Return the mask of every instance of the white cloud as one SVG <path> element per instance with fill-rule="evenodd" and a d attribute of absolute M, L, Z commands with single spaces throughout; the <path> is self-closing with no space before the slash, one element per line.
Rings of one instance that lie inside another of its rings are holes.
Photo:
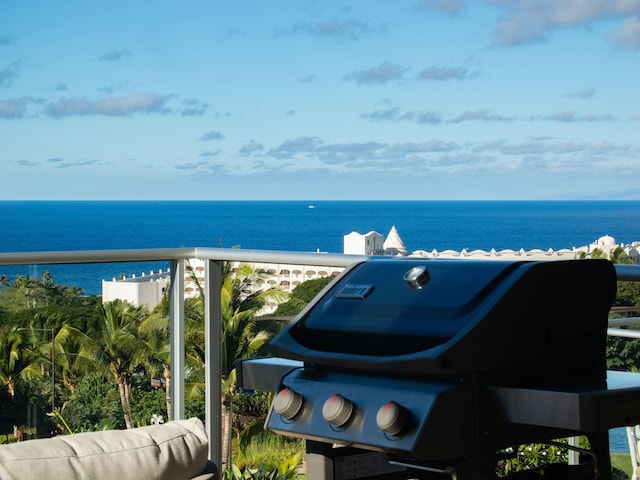
<path fill-rule="evenodd" d="M 5 87 L 9 87 L 12 83 L 18 76 L 18 68 L 20 67 L 20 63 L 21 62 L 17 61 L 10 64 L 6 67 L 0 71 L 0 86 Z"/>
<path fill-rule="evenodd" d="M 30 98 L 25 97 L 13 99 L 0 100 L 0 119 L 6 119 L 10 120 L 24 118 L 27 112 L 27 108 Z"/>
<path fill-rule="evenodd" d="M 463 67 L 444 67 L 436 65 L 433 65 L 419 72 L 416 77 L 419 80 L 461 80 L 473 78 L 478 75 L 469 72 L 467 68 Z"/>
<path fill-rule="evenodd" d="M 138 93 L 124 97 L 93 100 L 85 97 L 63 98 L 48 104 L 43 111 L 49 116 L 56 118 L 71 116 L 99 115 L 110 116 L 128 116 L 137 113 L 167 113 L 168 111 L 165 105 L 168 100 L 168 96 L 163 96 L 151 93 Z"/>
<path fill-rule="evenodd" d="M 613 39 L 616 44 L 635 50 L 640 49 L 640 17 L 636 16 L 637 17 L 630 18 L 625 21 L 615 33 Z"/>
<path fill-rule="evenodd" d="M 209 108 L 209 104 L 204 103 L 197 99 L 190 98 L 189 99 L 185 99 L 181 102 L 184 106 L 180 111 L 181 116 L 201 116 L 205 114 Z"/>
<path fill-rule="evenodd" d="M 563 111 L 542 117 L 543 120 L 557 121 L 566 123 L 581 122 L 609 121 L 614 120 L 614 117 L 608 114 L 602 114 L 598 115 L 592 114 L 578 114 L 573 111 Z"/>
<path fill-rule="evenodd" d="M 254 141 L 256 140 L 252 140 L 246 144 L 241 147 L 238 153 L 243 156 L 247 156 L 265 150 L 261 143 Z"/>
<path fill-rule="evenodd" d="M 402 80 L 404 74 L 408 69 L 400 65 L 394 64 L 389 61 L 386 61 L 375 67 L 368 69 L 351 72 L 344 77 L 345 80 L 355 80 L 357 84 L 385 84 L 391 81 L 398 81 Z"/>
<path fill-rule="evenodd" d="M 321 22 L 313 23 L 299 23 L 294 26 L 291 32 L 293 34 L 306 34 L 321 38 L 327 38 L 335 40 L 339 42 L 360 40 L 362 38 L 368 36 L 382 29 L 378 28 L 373 28 L 367 23 L 351 18 L 346 19 L 332 18 Z"/>
<path fill-rule="evenodd" d="M 84 167 L 99 164 L 98 160 L 83 159 L 71 161 L 68 161 L 61 158 L 51 158 L 46 161 L 57 168 L 63 168 Z"/>
<path fill-rule="evenodd" d="M 442 12 L 447 13 L 453 15 L 457 14 L 466 9 L 467 5 L 467 0 L 424 0 L 416 5 L 416 8 L 422 10 L 433 10 Z"/>
<path fill-rule="evenodd" d="M 223 140 L 225 137 L 222 133 L 216 130 L 212 130 L 203 134 L 199 139 L 199 140 L 204 141 Z"/>
<path fill-rule="evenodd" d="M 546 40 L 552 31 L 558 28 L 578 26 L 587 26 L 596 22 L 608 20 L 623 20 L 629 17 L 640 15 L 640 0 L 513 0 L 509 1 L 501 0 L 491 0 L 494 4 L 505 11 L 494 32 L 494 41 L 497 46 L 510 46 L 530 43 Z"/>
<path fill-rule="evenodd" d="M 309 74 L 309 75 L 298 77 L 297 81 L 300 83 L 311 83 L 317 80 L 317 76 L 312 74 Z"/>
<path fill-rule="evenodd" d="M 103 54 L 99 57 L 99 61 L 117 61 L 122 59 L 131 55 L 131 53 L 129 50 L 117 48 L 115 48 L 110 51 Z"/>
<path fill-rule="evenodd" d="M 488 110 L 484 109 L 482 110 L 470 111 L 466 111 L 462 114 L 449 121 L 452 123 L 459 123 L 467 121 L 498 121 L 502 122 L 511 121 L 514 119 L 496 114 L 491 114 Z"/>
<path fill-rule="evenodd" d="M 587 88 L 585 88 L 573 93 L 568 94 L 567 97 L 574 98 L 585 99 L 593 97 L 595 94 L 595 89 L 591 87 Z"/>
<path fill-rule="evenodd" d="M 412 111 L 402 112 L 400 108 L 395 106 L 386 109 L 378 110 L 368 113 L 361 114 L 361 117 L 373 121 L 412 121 L 419 124 L 438 124 L 442 122 L 441 114 L 437 112 L 421 111 Z"/>

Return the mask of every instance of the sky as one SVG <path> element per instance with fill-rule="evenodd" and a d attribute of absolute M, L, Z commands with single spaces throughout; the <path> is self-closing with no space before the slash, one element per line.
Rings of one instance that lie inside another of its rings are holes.
<path fill-rule="evenodd" d="M 640 199 L 640 0 L 290 0 L 186 1 L 0 0 L 0 200 L 441 200 Z"/>

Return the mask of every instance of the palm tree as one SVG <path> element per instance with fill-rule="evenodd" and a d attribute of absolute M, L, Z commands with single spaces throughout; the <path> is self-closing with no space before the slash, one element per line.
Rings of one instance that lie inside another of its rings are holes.
<path fill-rule="evenodd" d="M 253 270 L 248 264 L 241 264 L 234 273 L 231 269 L 231 264 L 226 263 L 223 268 L 223 283 L 221 291 L 222 324 L 221 355 L 222 371 L 223 375 L 222 382 L 222 459 L 227 465 L 231 465 L 232 409 L 232 400 L 235 390 L 236 373 L 235 368 L 235 360 L 252 357 L 271 338 L 271 334 L 265 330 L 258 329 L 255 319 L 257 313 L 268 303 L 283 301 L 285 294 L 281 291 L 276 289 L 262 290 L 256 288 L 259 279 L 264 278 L 267 274 L 263 272 Z"/>
<path fill-rule="evenodd" d="M 623 247 L 618 246 L 611 250 L 609 254 L 609 258 L 612 263 L 619 264 L 630 264 L 634 261 L 628 256 Z"/>
<path fill-rule="evenodd" d="M 256 327 L 255 314 L 268 303 L 281 301 L 285 294 L 277 289 L 259 290 L 255 288 L 258 280 L 266 275 L 264 272 L 254 271 L 249 265 L 243 264 L 234 272 L 230 263 L 223 264 L 221 292 L 222 316 L 221 358 L 223 375 L 222 382 L 222 390 L 223 460 L 230 464 L 231 442 L 232 399 L 235 388 L 235 360 L 252 356 L 270 339 L 271 334 Z M 187 271 L 191 272 L 192 278 L 199 292 L 199 296 L 185 300 L 185 344 L 188 396 L 194 398 L 204 394 L 205 363 L 204 310 L 204 291 L 190 265 L 187 265 Z M 170 414 L 170 349 L 169 334 L 170 302 L 167 296 L 156 309 L 140 324 L 140 332 L 146 336 L 154 359 L 161 366 L 165 382 L 168 419 Z"/>
<path fill-rule="evenodd" d="M 258 329 L 255 319 L 257 313 L 267 304 L 282 301 L 286 294 L 278 289 L 260 290 L 256 288 L 258 281 L 269 275 L 264 272 L 257 271 L 247 264 L 242 264 L 234 271 L 230 262 L 224 262 L 222 272 L 221 299 L 222 335 L 220 349 L 221 368 L 223 376 L 221 405 L 222 415 L 222 461 L 227 465 L 231 465 L 232 407 L 232 400 L 235 389 L 236 374 L 234 365 L 236 360 L 251 357 L 271 338 L 272 334 L 265 330 Z M 190 317 L 200 325 L 200 329 L 193 329 L 185 337 L 186 361 L 188 372 L 188 391 L 191 396 L 202 395 L 204 391 L 205 365 L 204 338 L 204 290 L 193 274 L 193 280 L 200 294 L 190 302 L 185 302 L 185 319 Z M 192 271 L 188 264 L 187 270 Z"/>
<path fill-rule="evenodd" d="M 117 384 L 126 428 L 133 428 L 130 402 L 131 396 L 132 379 L 135 369 L 147 361 L 151 356 L 151 350 L 144 340 L 140 338 L 138 329 L 145 309 L 135 307 L 124 301 L 116 300 L 101 305 L 102 315 L 102 321 L 97 331 L 88 334 L 67 326 L 63 327 L 64 335 L 73 334 L 79 339 L 81 345 L 78 357 L 83 360 L 86 368 L 91 368 L 107 376 L 111 375 Z"/>
<path fill-rule="evenodd" d="M 5 326 L 0 329 L 0 383 L 7 387 L 8 392 L 12 398 L 15 398 L 16 390 L 16 383 L 19 378 L 31 379 L 40 376 L 41 372 L 37 362 L 24 333 L 17 328 Z"/>
<path fill-rule="evenodd" d="M 159 365 L 162 370 L 162 375 L 164 382 L 166 410 L 166 415 L 167 421 L 171 421 L 171 398 L 170 393 L 171 371 L 170 367 L 171 353 L 170 330 L 170 311 L 171 309 L 170 298 L 166 293 L 159 304 L 154 308 L 153 312 L 144 319 L 140 325 L 140 331 L 144 336 L 154 355 L 150 360 L 151 371 L 155 370 L 154 366 Z"/>
<path fill-rule="evenodd" d="M 86 372 L 85 363 L 80 356 L 80 352 L 82 347 L 80 339 L 75 333 L 72 328 L 63 328 L 58 331 L 55 342 L 57 370 L 61 372 L 61 376 L 64 387 L 72 394 L 73 394 L 78 383 Z"/>

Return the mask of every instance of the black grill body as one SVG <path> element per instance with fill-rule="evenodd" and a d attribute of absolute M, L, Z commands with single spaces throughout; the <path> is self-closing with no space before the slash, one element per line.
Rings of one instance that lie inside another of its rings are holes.
<path fill-rule="evenodd" d="M 517 262 L 442 260 L 430 261 L 380 259 L 361 263 L 348 271 L 313 303 L 296 321 L 271 343 L 275 355 L 330 367 L 368 370 L 421 377 L 465 376 L 485 373 L 498 383 L 572 383 L 604 381 L 606 372 L 605 364 L 607 315 L 615 295 L 615 270 L 609 261 Z M 413 288 L 403 279 L 407 272 L 422 266 L 428 279 L 421 288 Z"/>
<path fill-rule="evenodd" d="M 459 477 L 477 479 L 495 477 L 496 451 L 511 446 L 582 434 L 587 434 L 604 470 L 609 466 L 607 429 L 640 421 L 640 383 L 626 376 L 608 378 L 605 364 L 607 317 L 616 292 L 615 268 L 605 259 L 547 262 L 521 262 L 379 258 L 355 265 L 336 278 L 271 344 L 275 355 L 301 363 L 281 378 L 266 427 L 280 434 L 305 438 L 312 444 L 338 445 L 383 453 L 395 464 L 410 465 L 406 478 L 426 478 L 454 473 Z"/>

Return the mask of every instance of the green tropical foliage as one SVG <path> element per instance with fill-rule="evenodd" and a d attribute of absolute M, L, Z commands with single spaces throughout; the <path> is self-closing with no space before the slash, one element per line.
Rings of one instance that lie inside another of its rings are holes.
<path fill-rule="evenodd" d="M 265 417 L 263 416 L 256 419 L 245 427 L 238 435 L 237 450 L 232 463 L 240 468 L 254 468 L 261 465 L 270 470 L 279 470 L 282 474 L 286 470 L 293 472 L 299 466 L 301 459 L 300 453 L 304 450 L 304 441 L 276 435 L 264 429 Z"/>
<path fill-rule="evenodd" d="M 68 424 L 68 429 L 74 432 L 93 431 L 107 429 L 125 429 L 125 424 L 117 388 L 113 380 L 108 379 L 96 372 L 90 372 L 83 376 L 77 385 L 73 393 L 64 404 L 60 413 Z M 58 431 L 66 430 L 64 424 L 58 423 Z"/>
<path fill-rule="evenodd" d="M 0 384 L 6 387 L 7 391 L 13 399 L 16 395 L 16 385 L 19 379 L 31 379 L 40 375 L 40 371 L 34 361 L 37 357 L 33 350 L 33 346 L 28 339 L 28 332 L 24 332 L 15 327 L 4 326 L 0 328 L 0 338 L 2 338 L 2 342 L 0 342 Z"/>
<path fill-rule="evenodd" d="M 568 450 L 560 445 L 560 443 L 567 443 L 565 439 L 558 441 L 557 445 L 535 444 L 522 445 L 516 448 L 505 451 L 506 458 L 498 462 L 496 472 L 499 477 L 505 477 L 519 471 L 542 467 L 556 463 L 566 463 L 568 459 Z"/>
<path fill-rule="evenodd" d="M 117 300 L 112 302 L 108 302 L 100 306 L 102 313 L 101 317 L 102 323 L 94 332 L 86 333 L 72 327 L 63 326 L 58 336 L 66 339 L 71 336 L 78 340 L 80 345 L 77 357 L 83 364 L 87 371 L 93 370 L 105 375 L 110 373 L 117 384 L 124 420 L 126 428 L 133 428 L 131 408 L 131 391 L 133 375 L 138 367 L 146 362 L 151 356 L 151 347 L 139 336 L 139 326 L 146 312 L 146 308 L 136 308 L 123 301 Z"/>
<path fill-rule="evenodd" d="M 279 467 L 272 468 L 265 465 L 260 465 L 256 468 L 248 467 L 241 468 L 234 464 L 229 470 L 224 471 L 221 477 L 224 480 L 285 480 L 294 479 L 298 477 L 296 469 L 301 459 L 301 453 L 299 452 L 283 462 Z"/>
<path fill-rule="evenodd" d="M 0 434 L 9 426 L 24 423 L 26 405 L 31 405 L 44 413 L 50 412 L 51 340 L 42 330 L 55 330 L 56 396 L 60 418 L 54 414 L 49 419 L 59 432 L 120 428 L 147 424 L 153 415 L 161 415 L 167 420 L 170 407 L 166 393 L 171 380 L 169 345 L 169 301 L 167 297 L 152 313 L 119 301 L 102 305 L 99 298 L 85 297 L 79 289 L 61 287 L 45 276 L 37 279 L 19 278 L 16 286 L 10 282 L 0 281 Z M 254 285 L 265 278 L 265 273 L 242 266 L 235 271 L 225 264 L 221 286 L 223 335 L 220 353 L 224 371 L 222 404 L 229 446 L 234 439 L 234 458 L 229 447 L 225 454 L 226 465 L 236 466 L 224 474 L 227 478 L 294 478 L 302 443 L 270 436 L 254 428 L 263 419 L 269 404 L 268 394 L 247 395 L 235 389 L 234 360 L 259 353 L 269 339 L 283 324 L 260 314 L 266 303 L 282 302 L 283 294 L 272 291 L 255 291 Z M 202 297 L 185 300 L 185 328 L 187 379 L 190 387 L 187 402 L 188 415 L 203 415 L 204 342 L 204 310 Z M 332 278 L 327 278 L 304 283 L 295 289 L 288 303 L 281 303 L 275 316 L 296 315 Z M 618 339 L 619 344 L 610 344 L 610 357 L 622 369 L 639 369 L 635 359 L 640 357 L 640 346 L 629 339 Z M 617 305 L 640 305 L 640 285 L 636 282 L 619 282 Z M 164 380 L 158 388 L 151 387 L 151 377 Z M 527 457 L 543 456 L 535 447 Z M 518 462 L 512 462 L 508 469 L 520 468 Z"/>
<path fill-rule="evenodd" d="M 293 316 L 300 312 L 327 284 L 329 284 L 334 277 L 323 277 L 306 281 L 295 287 L 288 301 L 283 303 L 279 304 L 274 313 L 275 316 Z"/>
<path fill-rule="evenodd" d="M 611 370 L 628 371 L 640 371 L 640 339 L 620 337 L 611 335 L 607 337 L 607 368 Z M 616 314 L 611 315 L 612 318 L 628 316 L 638 316 L 640 313 L 640 282 L 619 281 L 618 284 L 617 296 L 613 306 L 636 306 L 639 310 L 635 312 Z M 638 327 L 631 326 L 626 328 L 633 329 L 637 329 Z"/>
<path fill-rule="evenodd" d="M 233 401 L 236 379 L 235 360 L 254 356 L 272 336 L 273 329 L 267 321 L 257 324 L 254 317 L 268 304 L 281 302 L 284 298 L 283 292 L 273 289 L 262 290 L 255 287 L 268 276 L 265 272 L 254 270 L 247 264 L 240 264 L 234 271 L 231 264 L 227 262 L 223 264 L 221 292 L 221 313 L 222 333 L 220 351 L 222 378 L 222 425 L 223 433 L 222 456 L 224 465 L 231 465 L 231 449 L 233 409 Z M 189 369 L 189 382 L 191 395 L 202 395 L 204 391 L 204 328 L 194 331 L 192 337 L 186 336 L 189 341 L 187 349 L 187 361 Z M 193 300 L 192 315 L 204 318 L 204 290 L 193 274 L 194 280 L 200 292 L 199 296 Z"/>

